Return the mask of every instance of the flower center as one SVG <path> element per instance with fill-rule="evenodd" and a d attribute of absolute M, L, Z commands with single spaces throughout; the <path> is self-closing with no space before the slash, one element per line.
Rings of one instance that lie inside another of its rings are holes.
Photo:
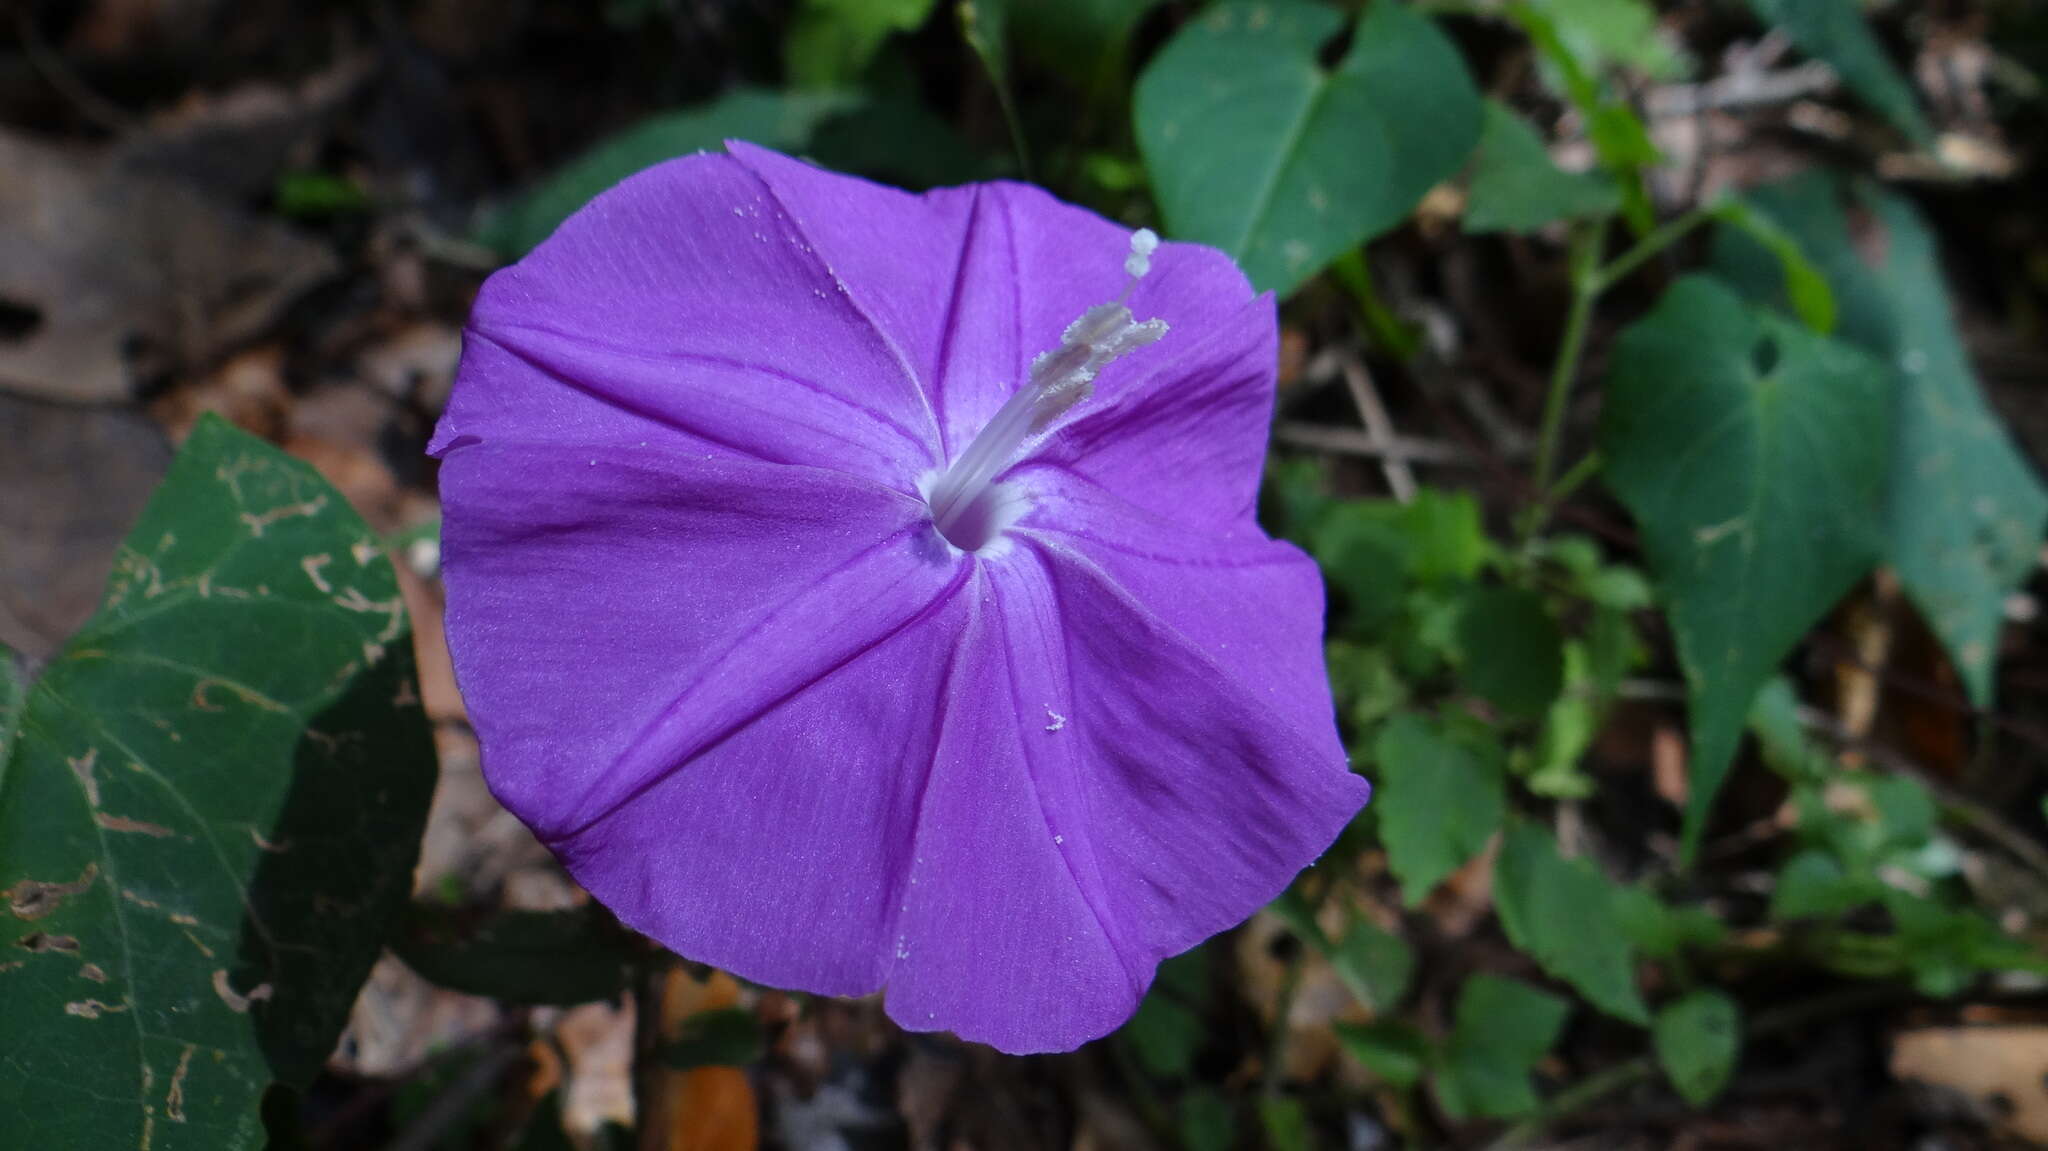
<path fill-rule="evenodd" d="M 999 538 L 1024 510 L 1022 496 L 992 481 L 1018 457 L 1023 444 L 1091 394 L 1094 379 L 1109 362 L 1163 338 L 1169 327 L 1158 317 L 1138 323 L 1125 303 L 1138 280 L 1150 271 L 1150 259 L 1160 240 L 1149 228 L 1133 233 L 1124 266 L 1130 278 L 1118 300 L 1091 307 L 1064 330 L 1059 346 L 1035 357 L 1027 378 L 947 469 L 923 485 L 936 528 L 946 540 L 964 551 L 978 552 Z"/>

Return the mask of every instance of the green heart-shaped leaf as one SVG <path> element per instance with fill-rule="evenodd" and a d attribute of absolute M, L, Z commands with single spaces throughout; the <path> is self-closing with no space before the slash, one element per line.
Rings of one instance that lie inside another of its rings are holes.
<path fill-rule="evenodd" d="M 1607 483 L 1634 515 L 1652 568 L 1661 582 L 1690 694 L 1693 754 L 1684 841 L 1689 856 L 1738 745 L 1752 699 L 1788 651 L 1878 559 L 1884 536 L 1885 476 L 1892 422 L 1889 380 L 1882 365 L 1856 349 L 1755 309 L 1714 280 L 1690 277 L 1675 284 L 1650 314 L 1622 334 L 1615 346 L 1599 438 Z"/>
<path fill-rule="evenodd" d="M 1210 8 L 1179 32 L 1145 71 L 1135 93 L 1136 134 L 1169 230 L 1179 238 L 1216 245 L 1236 258 L 1256 287 L 1286 295 L 1344 251 L 1396 226 L 1431 187 L 1457 170 L 1479 139 L 1483 107 L 1460 55 L 1433 24 L 1395 0 L 1376 0 L 1358 25 L 1350 50 L 1333 70 L 1318 64 L 1318 52 L 1341 31 L 1342 17 L 1335 9 L 1289 0 L 1256 3 L 1237 0 Z"/>
<path fill-rule="evenodd" d="M 1899 414 L 1891 447 L 1888 540 L 1883 558 L 1897 570 L 1903 587 L 1946 648 L 1974 702 L 1985 708 L 1993 704 L 1995 659 L 2006 598 L 2034 571 L 2048 517 L 2048 493 L 1987 405 L 1954 322 L 1933 237 L 1910 201 L 1869 184 L 1851 186 L 1826 172 L 1813 172 L 1749 193 L 1749 197 L 1792 233 L 1811 255 L 1842 305 L 1841 338 L 1877 355 L 1890 369 Z M 1767 257 L 1741 236 L 1721 236 L 1715 266 L 1755 298 L 1774 299 Z M 1850 208 L 1860 211 L 1869 242 L 1860 245 L 1851 237 Z"/>

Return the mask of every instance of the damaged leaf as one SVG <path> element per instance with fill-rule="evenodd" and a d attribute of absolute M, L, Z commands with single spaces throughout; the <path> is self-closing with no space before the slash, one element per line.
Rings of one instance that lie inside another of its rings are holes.
<path fill-rule="evenodd" d="M 413 681 L 411 639 L 392 569 L 364 524 L 311 468 L 210 416 L 201 421 L 120 553 L 101 608 L 29 687 L 0 783 L 0 945 L 10 953 L 0 972 L 8 1023 L 0 1032 L 0 1065 L 38 1068 L 32 1092 L 17 1078 L 0 1098 L 0 1129 L 24 1146 L 231 1150 L 263 1145 L 260 1102 L 272 1082 L 304 1085 L 326 1059 L 392 917 L 403 905 L 435 774 L 427 726 Z"/>

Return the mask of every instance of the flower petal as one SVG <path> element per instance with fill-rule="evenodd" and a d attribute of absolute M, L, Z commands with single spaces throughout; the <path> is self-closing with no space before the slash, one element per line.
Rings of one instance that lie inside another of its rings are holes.
<path fill-rule="evenodd" d="M 951 662 L 969 610 L 966 596 L 956 594 L 864 654 L 830 672 L 587 828 L 551 843 L 575 877 L 625 922 L 683 955 L 767 984 L 832 995 L 863 995 L 881 988 L 894 955 L 918 806 L 932 759 L 939 713 L 930 703 L 943 697 Z"/>
<path fill-rule="evenodd" d="M 1023 184 L 993 183 L 912 195 L 824 170 L 736 140 L 728 146 L 761 179 L 914 365 L 939 412 L 946 458 L 955 457 L 1026 377 L 1033 357 L 1058 346 L 1062 331 L 1090 307 L 1118 298 L 1128 285 L 1123 266 L 1132 230 Z M 1169 242 L 1153 254 L 1152 271 L 1133 288 L 1128 304 L 1137 317 L 1166 319 L 1170 330 L 1163 342 L 1110 365 L 1096 382 L 1096 397 L 1079 408 L 1045 450 L 1086 469 L 1137 490 L 1133 498 L 1171 518 L 1214 524 L 1242 518 L 1251 507 L 1271 416 L 1276 355 L 1270 299 L 1257 304 L 1247 281 L 1226 254 L 1204 246 Z"/>
<path fill-rule="evenodd" d="M 888 1010 L 906 1028 L 944 1028 L 1011 1052 L 1066 1049 L 1106 1032 L 1127 1018 L 1161 960 L 1252 914 L 1322 852 L 1364 801 L 1368 785 L 1346 769 L 1333 724 L 1311 737 L 1271 720 L 1268 697 L 1253 691 L 1084 558 L 1027 535 L 1027 546 L 982 567 L 990 590 L 962 656 L 922 813 L 902 928 L 903 956 L 890 976 Z"/>
<path fill-rule="evenodd" d="M 1087 802 L 1103 870 L 1116 877 L 1111 899 L 1133 945 L 1157 956 L 1172 955 L 1243 919 L 1280 893 L 1297 872 L 1321 854 L 1369 797 L 1369 784 L 1349 769 L 1333 722 L 1306 732 L 1272 717 L 1283 693 L 1301 685 L 1284 683 L 1276 690 L 1240 678 L 1204 650 L 1202 641 L 1180 631 L 1080 552 L 1034 541 L 1057 590 L 1080 713 L 1072 718 L 1090 747 Z M 1245 628 L 1266 626 L 1299 636 L 1300 622 L 1276 580 L 1266 594 L 1238 603 Z M 1190 570 L 1179 584 L 1191 601 L 1210 601 L 1219 589 L 1202 586 L 1216 575 Z M 1311 711 L 1327 709 L 1327 682 L 1317 681 Z"/>
<path fill-rule="evenodd" d="M 449 637 L 459 680 L 483 745 L 486 775 L 502 801 L 546 840 L 561 839 L 616 810 L 668 775 L 693 772 L 695 758 L 799 692 L 918 622 L 966 571 L 935 539 L 920 503 L 889 489 L 828 471 L 727 460 L 691 460 L 651 447 L 631 456 L 487 441 L 452 451 L 442 470 Z"/>
<path fill-rule="evenodd" d="M 948 705 L 919 815 L 886 1000 L 889 1015 L 909 1030 L 943 1030 L 1014 1053 L 1068 1050 L 1109 1031 L 1129 1017 L 1149 981 L 1152 964 L 1119 945 L 1113 919 L 1101 914 L 1104 880 L 1093 868 L 1081 787 L 1086 750 L 1064 731 L 1063 717 L 1073 710 L 1054 604 L 1042 569 L 1030 555 L 1014 554 L 999 565 L 982 565 L 966 598 L 978 607 L 945 696 Z"/>
<path fill-rule="evenodd" d="M 764 460 L 844 469 L 911 491 L 917 476 L 938 462 L 936 419 L 911 366 L 885 329 L 866 313 L 761 181 L 728 156 L 698 155 L 659 165 L 598 196 L 523 261 L 490 277 L 473 308 L 462 379 L 431 447 L 438 453 L 466 437 L 575 444 L 661 442 L 701 451 L 705 445 Z"/>
<path fill-rule="evenodd" d="M 936 190 L 921 196 L 835 173 L 738 140 L 727 144 L 735 158 L 759 176 L 849 286 L 849 292 L 906 353 L 939 410 L 946 456 L 958 455 L 995 408 L 948 400 L 950 393 L 995 394 L 997 403 L 1020 383 L 1030 351 L 1022 347 L 1016 298 L 1017 272 L 1008 223 L 991 184 Z"/>
<path fill-rule="evenodd" d="M 1228 674 L 1243 690 L 1258 694 L 1275 720 L 1288 724 L 1301 739 L 1341 758 L 1323 649 L 1324 583 L 1315 562 L 1291 544 L 1270 539 L 1252 519 L 1204 532 L 1163 519 L 1123 499 L 1086 476 L 1063 467 L 1032 462 L 1012 473 L 1012 480 L 1029 491 L 1032 505 L 1017 527 L 1053 551 L 1075 553 Z"/>

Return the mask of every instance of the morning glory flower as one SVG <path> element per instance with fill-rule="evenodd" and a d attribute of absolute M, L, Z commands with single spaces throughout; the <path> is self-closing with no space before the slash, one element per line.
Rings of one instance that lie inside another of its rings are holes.
<path fill-rule="evenodd" d="M 449 639 L 492 789 L 621 920 L 685 956 L 769 985 L 847 997 L 881 991 L 894 1020 L 1019 1052 L 1071 1049 L 1129 1018 L 1161 960 L 1245 919 L 1326 848 L 1368 795 L 1339 745 L 1321 653 L 1322 585 L 1309 559 L 1262 534 L 1252 514 L 1274 396 L 1274 308 L 1219 251 L 1132 233 L 1030 187 L 996 182 L 911 196 L 737 143 L 645 171 L 595 199 L 527 258 L 491 277 L 475 302 L 455 391 L 430 448 L 441 460 Z"/>

